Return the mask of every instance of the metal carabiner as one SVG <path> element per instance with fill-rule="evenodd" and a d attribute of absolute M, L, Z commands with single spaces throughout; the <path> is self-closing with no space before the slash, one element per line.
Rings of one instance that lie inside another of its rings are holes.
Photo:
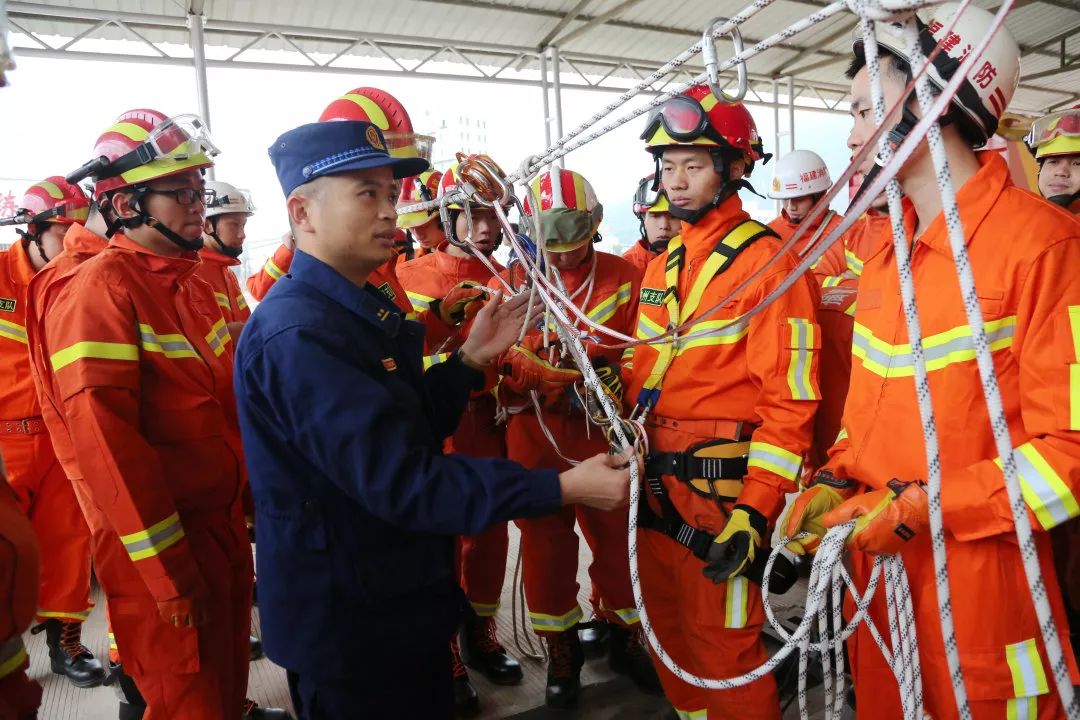
<path fill-rule="evenodd" d="M 439 215 L 447 241 L 456 246 L 465 249 L 470 247 L 469 243 L 457 238 L 455 223 L 451 220 L 449 204 L 453 192 L 444 195 L 439 201 Z M 469 202 L 467 200 L 462 202 L 462 210 L 465 214 L 467 226 L 467 239 L 471 241 L 473 229 L 472 218 L 469 208 Z"/>
<path fill-rule="evenodd" d="M 713 29 L 719 24 L 728 22 L 728 18 L 722 17 L 717 17 L 710 20 L 703 31 L 702 42 L 702 49 L 707 75 L 707 83 L 718 101 L 727 104 L 735 104 L 742 101 L 745 97 L 748 89 L 748 82 L 745 61 L 741 60 L 737 62 L 738 91 L 735 96 L 729 95 L 719 87 L 719 62 L 714 39 L 712 35 Z M 738 26 L 732 28 L 730 34 L 735 51 L 735 56 L 741 55 L 744 49 L 743 40 Z"/>

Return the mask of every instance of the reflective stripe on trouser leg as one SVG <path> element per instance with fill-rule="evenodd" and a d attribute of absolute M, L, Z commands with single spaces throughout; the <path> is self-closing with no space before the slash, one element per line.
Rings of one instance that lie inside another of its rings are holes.
<path fill-rule="evenodd" d="M 504 583 L 508 550 L 507 523 L 496 523 L 479 535 L 460 537 L 460 584 L 473 609 L 482 617 L 494 617 L 499 609 L 501 594 Z"/>
<path fill-rule="evenodd" d="M 625 511 L 603 511 L 577 505 L 576 514 L 578 526 L 592 552 L 592 560 L 588 570 L 592 585 L 592 595 L 599 598 L 599 606 L 594 606 L 595 614 L 610 622 L 626 626 L 637 624 L 640 619 L 635 605 L 630 577 L 627 541 L 628 519 Z"/>

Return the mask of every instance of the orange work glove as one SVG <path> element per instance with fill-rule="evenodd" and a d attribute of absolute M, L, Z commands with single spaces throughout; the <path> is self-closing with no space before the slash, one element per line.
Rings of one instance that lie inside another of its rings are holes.
<path fill-rule="evenodd" d="M 803 532 L 811 533 L 810 537 L 790 541 L 785 547 L 795 555 L 814 554 L 828 529 L 822 522 L 822 516 L 840 505 L 851 496 L 854 489 L 854 483 L 849 479 L 836 478 L 830 471 L 821 471 L 815 475 L 810 484 L 796 498 L 786 511 L 780 522 L 781 534 L 785 537 L 793 537 Z"/>
<path fill-rule="evenodd" d="M 182 596 L 173 599 L 157 602 L 159 614 L 165 621 L 177 627 L 196 627 L 206 622 L 206 610 L 201 600 L 194 597 Z"/>
<path fill-rule="evenodd" d="M 928 497 L 921 483 L 892 479 L 885 487 L 851 498 L 823 516 L 822 523 L 830 528 L 855 518 L 856 524 L 846 543 L 851 547 L 872 554 L 896 554 L 903 550 L 909 540 L 921 532 L 925 532 L 929 525 L 928 508 Z"/>
<path fill-rule="evenodd" d="M 533 352 L 519 345 L 515 345 L 498 357 L 495 364 L 498 371 L 503 377 L 502 383 L 505 389 L 511 392 L 524 395 L 533 390 L 543 393 L 557 391 L 581 378 L 581 374 L 577 369 L 556 367 Z"/>
<path fill-rule="evenodd" d="M 430 310 L 440 318 L 445 325 L 452 327 L 456 327 L 473 318 L 483 305 L 488 296 L 488 290 L 482 285 L 472 281 L 465 281 L 452 288 L 444 298 L 433 301 L 430 305 Z"/>

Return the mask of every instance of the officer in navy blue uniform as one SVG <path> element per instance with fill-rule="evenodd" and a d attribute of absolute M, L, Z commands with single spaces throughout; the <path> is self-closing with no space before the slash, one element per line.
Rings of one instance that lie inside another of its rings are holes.
<path fill-rule="evenodd" d="M 483 368 L 515 341 L 526 314 L 524 294 L 505 302 L 496 294 L 477 315 L 470 335 L 452 359 L 423 372 L 423 330 L 366 281 L 368 274 L 391 257 L 395 224 L 396 179 L 426 170 L 426 160 L 390 158 L 380 131 L 369 123 L 340 121 L 304 125 L 282 135 L 269 150 L 285 195 L 297 247 L 290 274 L 279 280 L 245 326 L 237 349 L 235 379 L 242 433 L 256 509 L 260 608 L 266 655 L 287 669 L 294 703 L 302 720 L 369 718 L 451 718 L 454 708 L 448 643 L 464 611 L 453 568 L 453 536 L 476 534 L 494 522 L 551 513 L 563 504 L 580 502 L 610 510 L 626 503 L 629 473 L 624 459 L 598 455 L 561 476 L 550 470 L 528 470 L 508 460 L 441 454 L 442 441 L 453 432 L 472 389 L 483 387 Z"/>

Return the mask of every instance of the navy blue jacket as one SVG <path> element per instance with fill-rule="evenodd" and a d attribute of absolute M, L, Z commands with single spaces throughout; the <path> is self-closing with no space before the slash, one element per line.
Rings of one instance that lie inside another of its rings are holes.
<path fill-rule="evenodd" d="M 455 428 L 471 391 L 482 377 L 456 358 L 422 371 L 423 326 L 405 319 L 397 308 L 370 285 L 360 288 L 317 259 L 297 251 L 290 274 L 279 281 L 247 322 L 237 348 L 235 383 L 244 448 L 256 508 L 257 570 L 264 648 L 271 659 L 290 670 L 338 677 L 361 669 L 368 648 L 387 642 L 448 640 L 459 619 L 461 603 L 453 565 L 453 535 L 478 533 L 495 522 L 553 512 L 561 505 L 558 478 L 554 471 L 529 471 L 505 459 L 442 455 L 442 442 Z"/>

